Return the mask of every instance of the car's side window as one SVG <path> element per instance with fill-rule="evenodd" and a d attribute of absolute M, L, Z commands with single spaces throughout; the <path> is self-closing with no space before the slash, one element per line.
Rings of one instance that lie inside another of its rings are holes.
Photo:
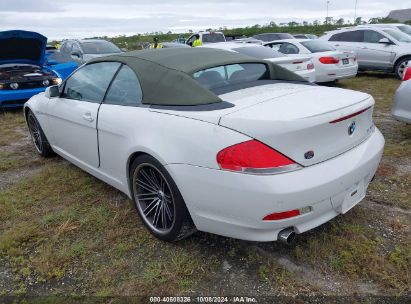
<path fill-rule="evenodd" d="M 380 40 L 386 37 L 378 32 L 370 30 L 366 30 L 365 32 L 364 30 L 364 42 L 369 43 L 379 43 Z"/>
<path fill-rule="evenodd" d="M 142 98 L 142 91 L 139 80 L 134 72 L 131 68 L 126 65 L 123 65 L 113 81 L 112 82 L 105 98 L 104 103 L 108 104 L 130 106 L 135 106 L 141 104 Z"/>
<path fill-rule="evenodd" d="M 274 44 L 269 44 L 270 47 L 274 50 L 280 52 L 280 49 L 283 43 L 272 43 Z"/>
<path fill-rule="evenodd" d="M 81 53 L 81 49 L 79 45 L 77 43 L 73 43 L 72 50 L 70 51 L 75 52 Z"/>
<path fill-rule="evenodd" d="M 84 101 L 97 103 L 101 103 L 109 85 L 114 75 L 120 66 L 121 64 L 117 62 L 102 62 L 100 63 L 95 63 L 84 66 L 73 74 L 65 83 L 62 95 L 61 96 L 62 98 L 79 100 Z"/>
<path fill-rule="evenodd" d="M 339 34 L 335 34 L 330 37 L 329 41 L 341 41 L 342 33 L 337 33 Z"/>
<path fill-rule="evenodd" d="M 71 51 L 72 46 L 72 42 L 68 41 L 64 43 L 61 49 L 61 52 L 68 53 L 72 52 Z"/>
<path fill-rule="evenodd" d="M 356 31 L 350 31 L 342 33 L 340 41 L 347 42 L 363 42 L 364 38 L 364 31 L 362 30 L 358 30 Z"/>
<path fill-rule="evenodd" d="M 284 54 L 298 54 L 299 52 L 299 48 L 294 45 L 290 43 L 283 43 L 279 49 L 279 53 L 280 52 Z"/>

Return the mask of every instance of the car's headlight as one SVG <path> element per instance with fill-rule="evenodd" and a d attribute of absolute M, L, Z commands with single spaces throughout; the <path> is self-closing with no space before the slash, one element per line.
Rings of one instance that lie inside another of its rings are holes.
<path fill-rule="evenodd" d="M 4 89 L 5 87 L 5 85 L 4 84 L 0 84 L 0 90 Z"/>

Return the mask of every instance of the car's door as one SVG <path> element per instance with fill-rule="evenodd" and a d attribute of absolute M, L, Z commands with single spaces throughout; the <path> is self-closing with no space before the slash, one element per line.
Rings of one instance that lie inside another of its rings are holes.
<path fill-rule="evenodd" d="M 130 153 L 131 145 L 136 143 L 134 128 L 138 125 L 142 128 L 146 128 L 152 122 L 147 115 L 149 109 L 142 105 L 142 90 L 138 79 L 133 70 L 126 65 L 122 66 L 108 89 L 106 96 L 100 108 L 98 125 L 100 160 L 100 169 L 106 176 L 110 178 L 112 183 L 117 183 L 118 188 L 125 187 L 127 183 L 124 179 L 126 176 L 126 167 L 125 165 Z"/>
<path fill-rule="evenodd" d="M 350 51 L 355 52 L 358 56 L 358 63 L 361 65 L 363 62 L 361 57 L 360 59 L 360 50 L 364 43 L 364 30 L 350 30 L 352 31 L 347 31 L 340 33 L 335 34 L 330 37 L 329 41 L 337 50 L 346 51 Z"/>
<path fill-rule="evenodd" d="M 392 55 L 392 44 L 382 43 L 378 43 L 381 39 L 385 38 L 390 39 L 379 32 L 372 30 L 364 30 L 364 38 L 363 43 L 360 48 L 357 54 L 363 65 L 372 68 L 381 69 L 388 69 L 392 67 L 392 61 L 391 63 Z"/>
<path fill-rule="evenodd" d="M 68 78 L 63 85 L 61 94 L 59 98 L 54 98 L 49 104 L 48 111 L 48 119 L 52 134 L 51 144 L 56 151 L 66 156 L 74 161 L 93 167 L 99 167 L 97 128 L 97 120 L 98 110 L 110 83 L 121 64 L 116 62 L 102 62 L 100 63 L 94 63 L 83 66 Z"/>

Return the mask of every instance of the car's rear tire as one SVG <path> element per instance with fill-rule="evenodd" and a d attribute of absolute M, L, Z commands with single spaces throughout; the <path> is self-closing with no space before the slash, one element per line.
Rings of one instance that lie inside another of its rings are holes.
<path fill-rule="evenodd" d="M 398 61 L 395 66 L 394 71 L 396 75 L 397 78 L 402 79 L 406 68 L 409 61 L 411 61 L 411 57 L 405 57 L 398 60 Z"/>
<path fill-rule="evenodd" d="M 155 158 L 145 154 L 139 156 L 133 161 L 130 171 L 130 177 L 133 200 L 136 208 L 142 220 L 145 225 L 153 235 L 162 240 L 171 242 L 183 239 L 195 232 L 196 230 L 181 194 L 172 178 L 165 168 Z"/>
<path fill-rule="evenodd" d="M 27 123 L 31 138 L 36 149 L 39 154 L 44 157 L 49 157 L 54 155 L 54 153 L 41 127 L 33 112 L 30 110 L 28 110 L 27 117 Z"/>

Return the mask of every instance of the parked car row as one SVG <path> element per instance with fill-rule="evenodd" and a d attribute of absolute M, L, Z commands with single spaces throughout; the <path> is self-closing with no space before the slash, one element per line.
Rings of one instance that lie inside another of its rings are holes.
<path fill-rule="evenodd" d="M 339 50 L 346 50 L 355 52 L 357 57 L 360 70 L 375 70 L 395 73 L 401 79 L 406 67 L 411 58 L 411 36 L 395 28 L 388 26 L 379 26 L 371 25 L 369 26 L 363 26 L 347 28 L 329 32 L 320 39 L 330 42 L 333 46 Z"/>
<path fill-rule="evenodd" d="M 44 91 L 48 86 L 59 84 L 71 74 L 78 67 L 93 58 L 114 54 L 118 54 L 122 52 L 119 48 L 112 43 L 104 40 L 65 40 L 59 50 L 54 46 L 47 43 L 47 38 L 39 33 L 15 30 L 0 32 L 0 108 L 8 108 L 21 107 L 28 99 L 34 95 Z"/>

